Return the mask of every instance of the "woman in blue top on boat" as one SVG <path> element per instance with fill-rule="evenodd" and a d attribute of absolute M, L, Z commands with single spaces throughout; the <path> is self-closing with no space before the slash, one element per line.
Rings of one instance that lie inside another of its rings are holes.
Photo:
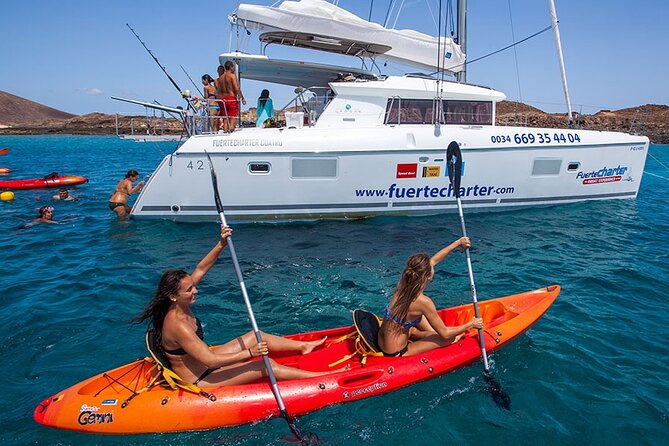
<path fill-rule="evenodd" d="M 459 247 L 464 250 L 470 247 L 471 243 L 468 237 L 462 237 L 439 251 L 431 257 L 423 253 L 414 255 L 409 258 L 389 304 L 386 307 L 383 322 L 379 330 L 378 339 L 379 344 L 385 356 L 407 356 L 421 353 L 456 342 L 460 339 L 467 330 L 474 328 L 482 328 L 483 323 L 481 318 L 473 318 L 466 324 L 455 327 L 447 327 L 438 315 L 436 307 L 432 300 L 424 294 L 424 290 L 434 276 L 434 268 L 452 252 Z"/>
<path fill-rule="evenodd" d="M 271 118 L 275 117 L 272 99 L 269 97 L 270 93 L 268 89 L 263 89 L 257 103 L 257 112 L 256 127 L 266 127 L 266 121 Z"/>
<path fill-rule="evenodd" d="M 174 372 L 185 381 L 200 385 L 238 385 L 255 381 L 267 375 L 264 362 L 250 359 L 273 352 L 298 352 L 305 354 L 324 344 L 326 338 L 308 342 L 297 341 L 261 332 L 262 342 L 257 342 L 252 330 L 212 350 L 204 341 L 204 334 L 201 322 L 192 312 L 191 307 L 195 302 L 198 291 L 196 287 L 212 267 L 227 244 L 232 231 L 228 226 L 221 226 L 220 240 L 198 264 L 190 275 L 184 270 L 168 270 L 163 275 L 153 298 L 136 321 L 150 320 L 160 337 L 158 344 L 166 355 Z M 300 379 L 340 372 L 342 369 L 324 372 L 314 372 L 285 366 L 270 359 L 273 371 L 278 380 Z"/>

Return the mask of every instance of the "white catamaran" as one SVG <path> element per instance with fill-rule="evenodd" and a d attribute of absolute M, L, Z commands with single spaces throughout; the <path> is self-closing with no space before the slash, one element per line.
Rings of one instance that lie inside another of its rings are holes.
<path fill-rule="evenodd" d="M 460 34 L 460 46 L 448 38 L 437 38 L 413 31 L 388 29 L 362 19 L 323 0 L 284 1 L 276 7 L 241 4 L 229 19 L 235 26 L 258 31 L 264 44 L 280 44 L 356 56 L 371 63 L 368 70 L 298 61 L 275 60 L 263 55 L 252 55 L 236 52 L 219 55 L 221 64 L 230 59 L 237 64 L 240 78 L 294 86 L 303 111 L 286 114 L 286 128 L 240 128 L 231 133 L 193 133 L 175 152 L 165 157 L 152 175 L 131 210 L 135 218 L 158 218 L 186 221 L 216 220 L 218 216 L 214 202 L 207 155 L 211 156 L 227 217 L 239 221 L 279 221 L 328 218 L 356 218 L 380 215 L 428 215 L 457 209 L 445 162 L 445 148 L 454 140 L 461 146 L 463 159 L 461 194 L 463 205 L 469 209 L 502 209 L 610 198 L 635 198 L 639 189 L 649 145 L 647 137 L 621 133 L 583 130 L 495 126 L 496 103 L 505 99 L 504 93 L 464 82 L 464 34 Z M 435 75 L 382 76 L 374 59 L 380 57 L 439 73 Z M 442 70 L 458 76 L 459 82 L 443 80 Z M 461 33 L 465 25 L 460 13 Z"/>

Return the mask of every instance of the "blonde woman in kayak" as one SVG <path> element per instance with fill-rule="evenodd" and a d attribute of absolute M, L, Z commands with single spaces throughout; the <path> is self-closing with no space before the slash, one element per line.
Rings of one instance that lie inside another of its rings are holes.
<path fill-rule="evenodd" d="M 470 247 L 471 243 L 468 237 L 462 237 L 439 251 L 431 257 L 423 253 L 414 255 L 409 258 L 389 304 L 386 307 L 383 321 L 378 334 L 378 342 L 385 356 L 409 356 L 425 352 L 453 343 L 460 339 L 467 330 L 474 328 L 483 328 L 482 318 L 473 318 L 466 324 L 454 327 L 447 327 L 438 315 L 436 307 L 432 300 L 424 294 L 424 290 L 434 276 L 434 268 L 452 252 L 459 247 L 464 250 Z"/>
<path fill-rule="evenodd" d="M 144 184 L 143 180 L 133 187 L 133 183 L 139 178 L 139 173 L 133 169 L 128 171 L 124 178 L 117 185 L 109 201 L 109 208 L 116 213 L 121 220 L 125 219 L 132 209 L 127 203 L 129 196 L 141 190 Z"/>
<path fill-rule="evenodd" d="M 190 275 L 182 270 L 168 270 L 163 274 L 154 297 L 136 321 L 151 320 L 154 327 L 160 335 L 159 344 L 169 360 L 173 371 L 185 380 L 200 385 L 236 385 L 252 382 L 268 375 L 263 362 L 251 359 L 273 352 L 295 352 L 308 353 L 324 344 L 326 338 L 309 342 L 296 341 L 261 332 L 262 342 L 258 343 L 253 332 L 249 332 L 213 350 L 204 342 L 203 328 L 199 319 L 191 312 L 191 305 L 195 302 L 198 291 L 196 287 L 214 264 L 225 247 L 232 230 L 226 226 L 221 226 L 220 240 L 206 256 L 202 259 Z M 273 371 L 278 380 L 300 379 L 329 374 L 341 371 L 313 372 L 284 366 L 270 359 Z"/>

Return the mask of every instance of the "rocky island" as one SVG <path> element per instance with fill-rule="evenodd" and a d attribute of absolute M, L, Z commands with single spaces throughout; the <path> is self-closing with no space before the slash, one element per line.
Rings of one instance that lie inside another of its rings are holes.
<path fill-rule="evenodd" d="M 179 134 L 183 131 L 181 123 L 171 117 L 163 119 L 153 116 L 134 116 L 93 113 L 79 116 L 63 112 L 5 92 L 0 91 L 0 135 L 67 134 L 99 135 L 160 133 Z M 662 105 L 647 104 L 619 110 L 602 110 L 592 115 L 574 114 L 574 127 L 593 130 L 614 131 L 646 135 L 654 144 L 669 144 L 669 106 Z M 568 128 L 567 118 L 565 113 L 552 114 L 522 103 L 503 100 L 497 107 L 496 124 L 501 126 L 520 125 L 531 127 Z M 255 107 L 242 112 L 242 123 L 250 124 L 255 122 Z M 283 118 L 279 114 L 279 122 Z"/>

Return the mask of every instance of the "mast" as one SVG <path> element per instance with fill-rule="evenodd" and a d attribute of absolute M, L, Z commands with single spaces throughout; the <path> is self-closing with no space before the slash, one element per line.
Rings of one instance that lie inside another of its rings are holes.
<path fill-rule="evenodd" d="M 462 51 L 465 55 L 467 54 L 466 43 L 466 26 L 467 4 L 467 0 L 458 0 L 457 4 L 458 4 L 457 12 L 458 14 L 458 43 L 460 46 Z M 467 68 L 466 63 L 463 67 L 462 71 L 456 74 L 456 78 L 458 82 L 466 83 L 466 74 Z"/>
<path fill-rule="evenodd" d="M 565 68 L 563 57 L 559 28 L 559 21 L 557 17 L 554 0 L 548 0 L 549 11 L 551 16 L 551 24 L 553 31 L 561 73 L 564 93 L 568 112 L 568 122 L 570 128 L 573 124 L 572 112 Z"/>

